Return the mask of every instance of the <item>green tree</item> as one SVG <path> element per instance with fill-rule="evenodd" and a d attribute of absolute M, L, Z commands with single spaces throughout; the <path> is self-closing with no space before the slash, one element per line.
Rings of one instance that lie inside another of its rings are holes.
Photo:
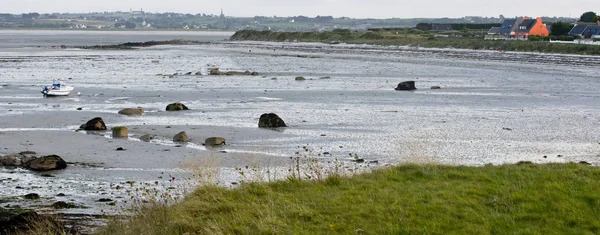
<path fill-rule="evenodd" d="M 598 19 L 598 15 L 595 13 L 590 11 L 582 14 L 580 18 L 580 21 L 585 22 L 596 22 Z"/>
<path fill-rule="evenodd" d="M 563 36 L 568 35 L 568 34 L 572 27 L 572 24 L 558 21 L 552 24 L 551 33 L 552 36 Z"/>

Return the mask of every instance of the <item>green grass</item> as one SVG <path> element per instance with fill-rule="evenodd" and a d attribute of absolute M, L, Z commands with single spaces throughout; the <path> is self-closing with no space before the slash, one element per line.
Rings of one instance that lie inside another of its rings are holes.
<path fill-rule="evenodd" d="M 199 188 L 180 203 L 170 206 L 156 206 L 146 208 L 126 222 L 113 222 L 98 234 L 596 234 L 600 233 L 600 168 L 571 163 L 538 165 L 528 164 L 476 167 L 427 165 L 405 165 L 349 177 L 332 177 L 319 181 L 290 180 L 270 183 L 245 183 L 236 189 L 208 186 Z"/>
<path fill-rule="evenodd" d="M 237 31 L 231 38 L 231 40 L 274 41 L 293 41 L 308 42 L 339 43 L 383 45 L 387 46 L 394 45 L 398 45 L 431 48 L 452 48 L 482 50 L 480 49 L 494 50 L 499 49 L 503 51 L 537 52 L 546 53 L 574 54 L 589 55 L 600 55 L 600 46 L 596 45 L 578 44 L 566 44 L 552 43 L 544 41 L 483 40 L 482 36 L 478 38 L 472 35 L 479 30 L 460 31 L 452 37 L 446 38 L 436 38 L 433 31 L 422 31 L 409 29 L 411 30 L 400 30 L 396 32 L 386 31 L 373 31 L 359 32 L 347 30 L 339 30 L 320 32 L 285 32 L 263 31 L 247 30 Z"/>

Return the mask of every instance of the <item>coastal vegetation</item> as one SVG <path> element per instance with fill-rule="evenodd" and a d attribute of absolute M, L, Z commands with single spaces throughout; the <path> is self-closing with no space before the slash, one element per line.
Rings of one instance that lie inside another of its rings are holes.
<path fill-rule="evenodd" d="M 483 30 L 469 30 L 445 32 L 440 32 L 424 31 L 413 29 L 398 29 L 375 29 L 367 31 L 354 31 L 343 29 L 337 29 L 332 31 L 316 32 L 286 32 L 243 30 L 237 32 L 231 36 L 231 40 L 269 41 L 284 42 L 311 42 L 334 43 L 367 44 L 390 46 L 404 46 L 434 48 L 449 48 L 483 50 L 513 51 L 524 52 L 557 53 L 566 54 L 600 55 L 600 46 L 596 45 L 580 44 L 571 44 L 551 43 L 547 42 L 550 38 L 543 40 L 536 41 L 508 40 L 483 40 Z"/>
<path fill-rule="evenodd" d="M 156 202 L 140 209 L 136 216 L 114 221 L 98 231 L 98 234 L 449 234 L 597 234 L 600 230 L 600 196 L 596 189 L 600 187 L 600 169 L 586 164 L 535 164 L 524 162 L 517 164 L 475 167 L 469 166 L 449 166 L 426 164 L 406 164 L 348 177 L 334 174 L 328 177 L 301 180 L 297 177 L 290 177 L 286 180 L 273 182 L 246 182 L 234 188 L 227 188 L 212 184 L 198 188 L 181 202 L 172 205 Z"/>

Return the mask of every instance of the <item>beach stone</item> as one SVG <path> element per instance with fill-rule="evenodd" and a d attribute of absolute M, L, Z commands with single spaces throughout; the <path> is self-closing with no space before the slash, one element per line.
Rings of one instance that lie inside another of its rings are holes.
<path fill-rule="evenodd" d="M 97 117 L 90 120 L 85 124 L 84 124 L 79 128 L 81 129 L 90 131 L 94 131 L 107 130 L 107 128 L 104 122 L 101 117 Z"/>
<path fill-rule="evenodd" d="M 188 137 L 186 132 L 184 131 L 183 131 L 179 133 L 174 136 L 173 141 L 176 142 L 187 142 L 189 141 L 189 137 Z"/>
<path fill-rule="evenodd" d="M 137 115 L 142 115 L 144 113 L 144 109 L 142 108 L 126 108 L 121 110 L 117 113 L 124 115 L 128 115 L 130 116 Z"/>
<path fill-rule="evenodd" d="M 260 116 L 258 126 L 261 128 L 271 128 L 284 127 L 288 127 L 285 123 L 277 114 L 273 113 L 265 113 Z"/>
<path fill-rule="evenodd" d="M 414 81 L 403 81 L 405 82 L 400 82 L 395 89 L 396 90 L 406 91 L 407 90 L 414 90 L 416 89 Z"/>
<path fill-rule="evenodd" d="M 31 194 L 24 195 L 23 198 L 30 200 L 35 200 L 40 198 L 40 195 L 36 193 L 29 193 Z"/>
<path fill-rule="evenodd" d="M 209 70 L 209 74 L 212 75 L 223 75 L 226 74 L 222 72 L 218 69 L 220 68 L 213 68 Z"/>
<path fill-rule="evenodd" d="M 323 76 L 325 77 L 321 77 L 318 79 L 329 79 L 332 77 L 328 76 Z"/>
<path fill-rule="evenodd" d="M 430 90 L 431 89 L 441 89 L 441 87 L 439 86 L 431 86 Z"/>
<path fill-rule="evenodd" d="M 19 166 L 22 164 L 22 160 L 11 154 L 12 155 L 8 155 L 0 157 L 0 165 L 7 166 Z"/>
<path fill-rule="evenodd" d="M 142 136 L 141 135 L 140 140 L 147 142 L 149 142 L 154 138 L 153 136 L 149 134 L 146 134 Z"/>
<path fill-rule="evenodd" d="M 295 80 L 298 81 L 303 81 L 307 79 L 301 76 L 298 77 L 296 77 Z"/>
<path fill-rule="evenodd" d="M 257 72 L 251 72 L 250 75 L 253 76 L 257 76 L 260 74 Z"/>
<path fill-rule="evenodd" d="M 52 207 L 55 209 L 65 209 L 73 207 L 69 204 L 63 201 L 58 201 L 54 203 L 53 202 Z"/>
<path fill-rule="evenodd" d="M 189 108 L 183 104 L 178 102 L 177 103 L 173 103 L 169 104 L 166 108 L 166 111 L 174 111 L 189 110 Z"/>
<path fill-rule="evenodd" d="M 224 138 L 220 137 L 210 137 L 205 140 L 205 145 L 208 146 L 222 145 L 225 144 L 226 140 Z"/>
<path fill-rule="evenodd" d="M 59 156 L 55 155 L 50 155 L 34 159 L 26 163 L 25 166 L 27 168 L 34 171 L 44 171 L 59 170 L 64 169 L 67 167 L 67 163 Z"/>
<path fill-rule="evenodd" d="M 120 126 L 112 128 L 112 137 L 115 138 L 127 138 L 128 136 L 128 129 L 127 127 Z"/>

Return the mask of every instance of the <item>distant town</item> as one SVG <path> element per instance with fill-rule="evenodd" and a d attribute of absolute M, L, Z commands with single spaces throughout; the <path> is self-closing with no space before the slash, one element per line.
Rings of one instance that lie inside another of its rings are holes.
<path fill-rule="evenodd" d="M 203 13 L 193 14 L 172 13 L 168 12 L 162 13 L 147 12 L 142 9 L 132 9 L 128 11 L 81 13 L 30 13 L 14 14 L 0 13 L 0 29 L 76 29 L 99 30 L 226 30 L 230 31 L 243 30 L 302 31 L 306 32 L 315 31 L 327 31 L 336 29 L 365 30 L 372 28 L 405 28 L 416 27 L 418 23 L 439 24 L 500 24 L 505 20 L 505 16 L 491 17 L 468 16 L 460 18 L 404 18 L 400 17 L 388 19 L 357 19 L 345 17 L 319 16 L 314 17 L 300 16 L 283 17 L 273 16 L 238 17 L 227 16 L 224 10 L 215 14 L 207 14 Z M 579 18 L 559 17 L 540 17 L 545 23 L 559 22 L 576 22 Z"/>

